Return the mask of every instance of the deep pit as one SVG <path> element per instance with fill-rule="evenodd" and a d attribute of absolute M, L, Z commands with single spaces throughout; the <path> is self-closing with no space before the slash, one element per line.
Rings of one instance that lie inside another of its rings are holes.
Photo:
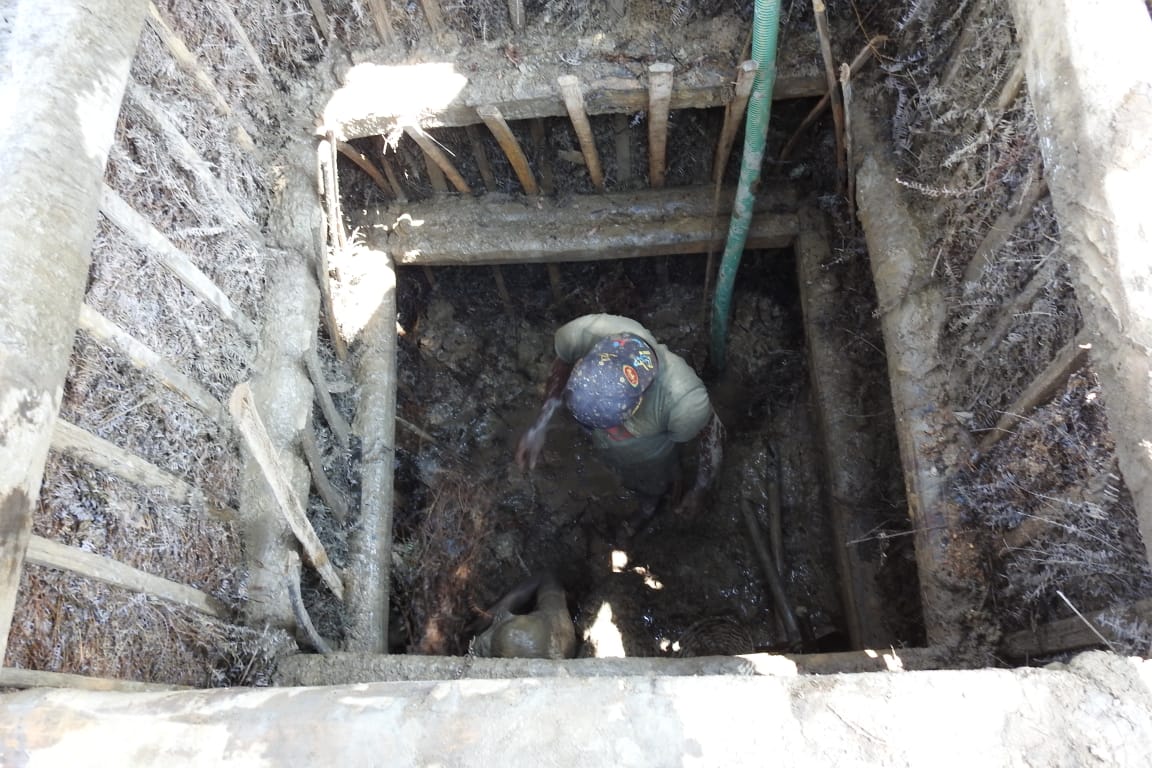
<path fill-rule="evenodd" d="M 749 10 L 716 3 L 628 3 L 626 21 L 606 27 L 607 3 L 529 3 L 527 28 L 513 35 L 503 2 L 446 8 L 447 39 L 415 4 L 391 4 L 394 39 L 379 46 L 361 3 L 330 3 L 329 38 L 303 2 L 286 14 L 272 3 L 241 20 L 271 72 L 253 66 L 213 7 L 174 0 L 157 5 L 218 82 L 229 112 L 176 62 L 154 22 L 142 34 L 103 180 L 145 223 L 136 227 L 104 194 L 83 301 L 206 389 L 199 406 L 87 314 L 74 340 L 59 418 L 168 472 L 122 479 L 123 459 L 58 427 L 29 529 L 35 537 L 134 567 L 208 595 L 210 612 L 79 573 L 38 551 L 23 570 L 4 664 L 11 668 L 195 685 L 268 684 L 279 658 L 312 647 L 289 610 L 280 560 L 255 575 L 253 543 L 238 520 L 254 494 L 244 466 L 247 455 L 225 408 L 234 386 L 265 375 L 260 404 L 269 420 L 297 407 L 278 439 L 320 541 L 337 569 L 350 568 L 361 511 L 365 445 L 343 439 L 308 391 L 285 392 L 309 367 L 296 356 L 269 366 L 260 356 L 286 316 L 304 320 L 324 378 L 312 377 L 356 433 L 375 418 L 354 369 L 364 350 L 340 336 L 310 277 L 296 294 L 272 291 L 293 255 L 305 255 L 320 285 L 352 290 L 360 275 L 341 260 L 390 254 L 397 266 L 397 416 L 394 470 L 389 650 L 405 654 L 464 655 L 483 611 L 528 574 L 550 569 L 564 584 L 584 655 L 617 652 L 591 630 L 607 606 L 627 657 L 775 651 L 814 653 L 874 647 L 943 649 L 932 664 L 958 667 L 1048 662 L 1098 642 L 1059 625 L 1083 613 L 1116 651 L 1146 653 L 1152 631 L 1144 601 L 1152 585 L 1110 415 L 1134 413 L 1102 388 L 1099 362 L 1082 349 L 1087 322 L 1052 193 L 1008 3 L 829 3 L 835 61 L 853 62 L 847 167 L 858 172 L 871 152 L 891 161 L 892 201 L 921 239 L 906 283 L 873 271 L 887 253 L 871 253 L 838 169 L 834 120 L 815 110 L 826 83 L 809 3 L 787 3 L 757 221 L 736 280 L 726 369 L 709 369 L 709 299 L 718 257 L 739 169 L 743 127 L 720 174 L 714 156 L 744 54 Z M 634 508 L 569 418 L 556 418 L 541 465 L 525 474 L 513 464 L 515 442 L 538 408 L 556 326 L 589 311 L 633 316 L 701 372 L 728 432 L 724 471 L 701 513 L 689 520 L 665 513 L 615 560 L 617 522 Z M 362 65 L 445 66 L 475 89 L 422 110 L 415 137 L 379 105 L 388 90 L 355 90 L 334 119 L 326 110 Z M 745 510 L 768 532 L 773 482 L 778 476 L 786 592 L 803 617 L 804 638 L 784 635 L 746 529 Z M 937 442 L 901 451 L 903 413 L 893 414 L 893 360 L 926 339 L 922 419 Z M 652 176 L 647 85 L 653 64 L 671 63 L 675 77 L 662 186 Z M 935 526 L 918 517 L 917 473 L 933 478 L 944 541 L 928 590 L 935 612 L 926 623 L 917 560 Z M 307 564 L 302 571 L 304 602 L 321 635 L 347 648 L 348 611 Z M 557 86 L 569 71 L 580 73 L 605 182 L 600 190 Z M 252 326 L 225 318 L 161 260 L 173 250 L 187 253 Z M 518 170 L 477 107 L 498 104 L 540 190 L 528 195 Z M 901 335 L 885 325 L 906 300 L 941 320 L 938 335 Z M 312 431 L 333 493 L 309 492 L 302 434 Z M 334 160 L 343 213 L 332 222 L 314 167 Z M 431 137 L 468 188 L 445 175 L 416 136 Z M 296 551 L 295 536 L 275 530 L 275 548 Z M 1042 395 L 1026 397 L 1035 380 L 1056 371 Z"/>

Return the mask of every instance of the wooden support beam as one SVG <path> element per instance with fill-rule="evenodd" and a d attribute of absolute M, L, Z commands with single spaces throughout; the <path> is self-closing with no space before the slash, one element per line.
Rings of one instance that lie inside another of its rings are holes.
<path fill-rule="evenodd" d="M 6 667 L 0 669 L 0 688 L 52 688 L 97 691 L 111 691 L 132 693 L 147 692 L 167 692 L 183 690 L 197 690 L 192 686 L 161 684 L 111 678 L 94 677 L 82 675 Z"/>
<path fill-rule="evenodd" d="M 996 424 L 982 439 L 978 448 L 979 454 L 985 454 L 1001 439 L 1011 434 L 1014 427 L 1026 418 L 1028 413 L 1047 402 L 1066 385 L 1070 376 L 1088 362 L 1091 345 L 1088 334 L 1081 332 L 1061 349 L 1049 365 L 1037 376 L 1002 414 Z"/>
<path fill-rule="evenodd" d="M 577 136 L 593 188 L 604 192 L 604 179 L 599 157 L 590 123 L 585 108 L 583 95 L 579 79 L 572 75 L 561 75 L 557 79 L 567 112 Z"/>
<path fill-rule="evenodd" d="M 423 153 L 422 155 L 426 171 L 432 190 L 433 197 L 442 198 L 448 194 L 448 187 L 447 180 L 443 172 L 430 155 Z"/>
<path fill-rule="evenodd" d="M 457 191 L 463 194 L 471 194 L 471 189 L 467 183 L 438 144 L 425 132 L 417 126 L 409 126 L 404 128 L 404 133 L 414 140 L 420 147 L 424 153 L 449 180 Z"/>
<path fill-rule="evenodd" d="M 477 113 L 492 133 L 503 150 L 527 195 L 538 195 L 540 191 L 530 167 L 526 156 L 508 124 L 498 109 L 490 106 L 486 106 L 477 108 Z"/>
<path fill-rule="evenodd" d="M 85 303 L 80 306 L 79 327 L 87 332 L 97 341 L 121 353 L 138 369 L 155 378 L 162 384 L 183 397 L 191 404 L 219 425 L 231 428 L 231 420 L 222 404 L 204 387 L 183 373 L 157 353 L 119 326 Z"/>
<path fill-rule="evenodd" d="M 1070 258 L 1077 299 L 1093 348 L 1121 472 L 1132 496 L 1148 560 L 1152 563 L 1152 397 L 1152 258 L 1152 236 L 1144 190 L 1152 189 L 1152 70 L 1152 20 L 1142 0 L 1009 0 L 1025 61 L 1027 87 L 1036 116 L 1044 167 L 1060 228 L 1062 251 Z"/>
<path fill-rule="evenodd" d="M 378 137 L 380 162 L 387 180 L 394 191 L 396 200 L 401 203 L 406 203 L 408 200 L 405 190 L 401 183 L 393 161 L 389 155 L 387 141 L 382 137 Z"/>
<path fill-rule="evenodd" d="M 406 65 L 359 64 L 346 84 L 335 92 L 323 109 L 322 128 L 342 140 L 387 134 L 416 114 L 423 128 L 454 127 L 480 123 L 476 108 L 493 105 L 507 121 L 569 116 L 567 105 L 555 84 L 559 76 L 575 76 L 582 85 L 584 111 L 587 115 L 632 114 L 649 108 L 649 90 L 640 61 L 630 60 L 620 63 L 614 36 L 607 35 L 601 40 L 562 34 L 548 37 L 538 49 L 532 41 L 514 37 L 507 42 L 516 46 L 522 67 L 509 66 L 504 45 L 492 44 L 471 52 L 454 68 L 438 63 Z M 670 110 L 722 108 L 731 100 L 733 72 L 727 56 L 718 56 L 715 38 L 676 32 L 667 49 L 685 52 L 684 60 L 693 62 L 690 74 L 677 80 L 670 97 Z M 806 53 L 819 45 L 814 33 L 791 35 L 781 46 L 773 99 L 816 98 L 827 92 L 827 82 L 818 62 Z M 426 97 L 397 98 L 397 94 L 413 93 L 411 84 L 418 79 L 429 84 Z M 746 24 L 734 20 L 731 50 L 740 50 Z M 574 48 L 586 52 L 579 63 L 572 65 L 563 61 Z"/>
<path fill-rule="evenodd" d="M 286 521 L 299 542 L 310 563 L 318 572 L 323 582 L 338 599 L 344 600 L 344 586 L 339 574 L 330 561 L 324 547 L 308 519 L 304 508 L 286 475 L 253 399 L 249 384 L 245 382 L 236 387 L 229 403 L 229 408 L 247 447 L 260 467 Z"/>
<path fill-rule="evenodd" d="M 1037 168 L 1037 172 L 1028 183 L 1021 188 L 1014 203 L 1001 213 L 993 223 L 976 249 L 964 273 L 964 283 L 975 283 L 979 281 L 984 271 L 991 262 L 993 257 L 1008 240 L 1012 234 L 1031 214 L 1034 207 L 1048 192 L 1047 184 Z"/>
<path fill-rule="evenodd" d="M 512 28 L 515 32 L 519 32 L 523 30 L 526 22 L 526 18 L 524 4 L 524 0 L 508 0 L 510 21 Z"/>
<path fill-rule="evenodd" d="M 99 193 L 123 95 L 147 9 L 142 0 L 61 0 L 47 4 L 28 2 L 4 6 L 3 107 L 0 111 L 0 142 L 4 179 L 0 189 L 0 280 L 4 293 L 0 306 L 0 501 L 0 664 L 4 659 L 32 521 L 73 348 L 77 308 L 83 300 L 98 217 Z"/>
<path fill-rule="evenodd" d="M 547 151 L 547 138 L 543 119 L 532 119 L 529 124 L 530 134 L 533 145 L 533 151 L 537 160 L 540 178 L 539 183 L 543 193 L 550 196 L 555 193 L 554 177 L 552 160 Z"/>
<path fill-rule="evenodd" d="M 361 334 L 361 351 L 356 379 L 360 387 L 360 404 L 355 426 L 362 445 L 360 520 L 349 539 L 348 584 L 348 619 L 346 623 L 346 649 L 369 653 L 387 653 L 392 554 L 397 376 L 397 310 L 395 273 L 392 260 L 386 252 L 375 253 L 381 278 L 373 283 L 374 293 L 362 298 L 378 308 Z"/>
<path fill-rule="evenodd" d="M 465 126 L 465 131 L 469 141 L 475 161 L 487 191 L 492 192 L 497 191 L 497 184 L 481 138 L 480 131 L 476 125 Z"/>
<path fill-rule="evenodd" d="M 1099 638 L 1111 639 L 1114 634 L 1102 623 L 1101 618 L 1111 618 L 1126 622 L 1152 624 L 1152 598 L 1122 606 L 1086 614 L 1083 619 L 1076 616 L 1051 622 L 1033 629 L 1023 630 L 1009 634 L 1003 639 L 1000 650 L 1001 654 L 1012 659 L 1024 659 L 1052 655 L 1106 644 Z"/>
<path fill-rule="evenodd" d="M 737 69 L 735 89 L 732 100 L 726 105 L 723 125 L 717 146 L 713 170 L 713 181 L 717 184 L 721 183 L 738 129 L 742 123 L 758 67 L 758 62 L 751 60 L 743 62 Z"/>
<path fill-rule="evenodd" d="M 723 216 L 730 212 L 732 195 L 726 197 L 727 202 L 714 209 L 712 189 L 696 187 L 608 196 L 596 195 L 573 196 L 560 203 L 543 196 L 538 205 L 525 207 L 521 202 L 469 198 L 444 202 L 426 201 L 406 208 L 413 221 L 423 221 L 421 226 L 411 226 L 406 219 L 397 222 L 394 210 L 370 210 L 356 218 L 356 224 L 365 234 L 367 246 L 389 251 L 398 264 L 449 265 L 508 263 L 539 263 L 707 253 L 709 245 L 721 247 L 726 233 L 713 231 L 714 210 Z M 799 230 L 795 214 L 771 213 L 787 209 L 795 197 L 784 190 L 759 195 L 747 248 L 777 248 L 789 246 Z"/>
<path fill-rule="evenodd" d="M 367 0 L 374 27 L 381 41 L 385 46 L 390 48 L 394 46 L 396 41 L 386 0 Z"/>
<path fill-rule="evenodd" d="M 326 420 L 341 446 L 346 449 L 350 447 L 350 427 L 337 408 L 331 396 L 327 381 L 323 371 L 315 344 L 313 344 L 305 354 L 305 360 L 310 379 L 312 383 L 317 401 Z"/>
<path fill-rule="evenodd" d="M 73 456 L 137 485 L 162 491 L 171 500 L 204 510 L 214 518 L 229 522 L 236 520 L 239 516 L 236 510 L 209 498 L 205 494 L 182 479 L 158 467 L 154 464 L 62 419 L 58 419 L 53 433 L 51 445 L 53 451 Z"/>
<path fill-rule="evenodd" d="M 38 536 L 33 534 L 28 544 L 27 562 L 33 564 L 71 572 L 134 592 L 141 593 L 186 607 L 217 619 L 228 622 L 232 620 L 232 612 L 222 601 L 198 589 L 150 574 L 112 559 L 92 553 Z"/>
<path fill-rule="evenodd" d="M 632 167 L 632 154 L 630 121 L 628 115 L 618 114 L 612 116 L 612 120 L 616 157 L 616 186 L 620 189 L 626 190 L 631 189 L 633 180 Z"/>
<path fill-rule="evenodd" d="M 330 43 L 333 35 L 331 23 L 323 6 L 322 0 L 306 0 L 312 12 L 313 19 L 320 34 L 326 44 Z M 369 0 L 370 5 L 377 0 Z"/>
<path fill-rule="evenodd" d="M 173 29 L 153 2 L 149 0 L 148 7 L 150 25 L 160 38 L 177 64 L 213 102 L 220 113 L 234 120 L 234 135 L 239 146 L 249 153 L 255 153 L 255 145 L 251 137 L 243 126 L 235 122 L 233 110 L 216 86 L 212 78 L 177 32 Z"/>
<path fill-rule="evenodd" d="M 348 143 L 338 141 L 336 145 L 339 152 L 354 163 L 366 173 L 386 195 L 395 198 L 396 194 L 387 180 L 366 155 Z"/>
<path fill-rule="evenodd" d="M 193 263 L 191 259 L 146 219 L 138 213 L 112 189 L 105 184 L 101 186 L 100 211 L 114 224 L 159 258 L 162 265 L 227 321 L 233 324 L 248 340 L 255 340 L 256 327 L 207 276 Z"/>
<path fill-rule="evenodd" d="M 648 66 L 649 82 L 648 128 L 649 150 L 649 184 L 654 189 L 662 188 L 665 184 L 668 119 L 673 83 L 674 64 L 666 63 L 655 63 Z"/>

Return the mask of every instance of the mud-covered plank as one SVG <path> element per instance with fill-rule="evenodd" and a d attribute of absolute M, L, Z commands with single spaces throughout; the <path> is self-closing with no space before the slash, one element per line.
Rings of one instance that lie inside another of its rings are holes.
<path fill-rule="evenodd" d="M 541 263 L 665 255 L 706 253 L 710 243 L 715 247 L 723 246 L 724 227 L 713 227 L 713 190 L 704 187 L 602 195 L 575 196 L 561 202 L 541 198 L 539 205 L 527 206 L 517 200 L 482 198 L 452 200 L 451 204 L 428 202 L 403 207 L 403 216 L 395 209 L 375 209 L 359 214 L 355 224 L 365 233 L 368 244 L 377 249 L 388 249 L 398 265 L 421 264 L 431 265 L 513 263 Z M 796 216 L 791 212 L 795 198 L 786 191 L 773 191 L 759 196 L 747 248 L 786 248 L 799 232 Z M 727 203 L 719 206 L 721 221 L 727 220 L 732 194 L 720 195 Z"/>

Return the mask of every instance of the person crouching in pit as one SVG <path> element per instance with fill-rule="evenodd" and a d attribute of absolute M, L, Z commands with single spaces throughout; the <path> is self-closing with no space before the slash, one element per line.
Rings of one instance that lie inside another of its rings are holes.
<path fill-rule="evenodd" d="M 686 361 L 657 342 L 648 330 L 630 318 L 606 314 L 591 314 L 576 319 L 560 327 L 555 334 L 555 359 L 546 385 L 543 405 L 536 420 L 519 441 L 515 460 L 521 468 L 534 469 L 543 448 L 547 426 L 562 401 L 590 435 L 599 458 L 615 472 L 624 487 L 636 493 L 640 501 L 638 514 L 624 524 L 623 535 L 631 537 L 641 532 L 650 521 L 666 494 L 680 492 L 680 445 L 700 437 L 696 482 L 676 503 L 677 514 L 694 515 L 718 471 L 722 457 L 723 427 L 711 404 L 705 385 Z"/>

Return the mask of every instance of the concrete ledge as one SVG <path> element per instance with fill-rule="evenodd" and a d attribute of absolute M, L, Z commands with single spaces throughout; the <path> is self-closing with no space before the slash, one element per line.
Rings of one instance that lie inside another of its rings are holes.
<path fill-rule="evenodd" d="M 85 764 L 98 754 L 103 764 L 388 765 L 766 765 L 785 755 L 792 766 L 854 765 L 919 766 L 1079 765 L 1146 766 L 1152 758 L 1152 663 L 1097 653 L 1083 656 L 1064 669 L 946 671 L 804 677 L 717 677 L 473 680 L 313 688 L 247 689 L 122 694 L 82 691 L 29 691 L 0 697 L 0 761 L 4 764 Z"/>

